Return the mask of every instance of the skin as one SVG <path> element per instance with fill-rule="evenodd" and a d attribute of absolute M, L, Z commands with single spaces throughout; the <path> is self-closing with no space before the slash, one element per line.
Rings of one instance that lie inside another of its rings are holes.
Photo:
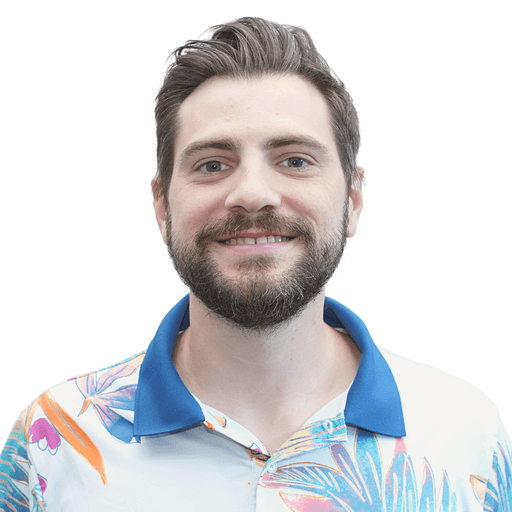
<path fill-rule="evenodd" d="M 213 78 L 205 82 L 186 99 L 180 108 L 175 165 L 167 196 L 175 238 L 192 242 L 197 231 L 210 219 L 222 219 L 231 212 L 240 212 L 250 216 L 265 210 L 273 210 L 285 216 L 298 216 L 308 221 L 319 238 L 333 235 L 340 224 L 347 191 L 325 100 L 313 85 L 297 76 L 280 76 L 244 79 Z M 173 357 L 178 372 L 189 390 L 203 402 L 217 409 L 245 427 L 260 439 L 272 454 L 319 409 L 348 388 L 356 375 L 361 353 L 348 335 L 340 333 L 323 322 L 324 291 L 299 314 L 279 329 L 257 332 L 240 329 L 213 314 L 192 293 L 190 299 L 190 326 L 179 338 Z M 240 259 L 268 258 L 271 263 L 265 274 L 270 283 L 274 282 L 299 259 L 305 247 L 299 237 L 280 244 L 229 247 L 212 240 L 209 253 L 227 278 L 242 290 L 244 286 L 250 286 L 252 272 L 259 272 L 249 265 L 239 268 Z M 363 202 L 360 189 L 352 188 L 349 194 L 347 236 L 354 236 Z M 154 203 L 156 216 L 163 238 L 167 243 L 165 224 L 167 209 L 164 199 L 156 197 Z M 224 148 L 206 147 L 198 150 L 198 144 L 213 141 L 230 141 Z M 255 228 L 248 231 L 256 237 L 261 230 Z"/>

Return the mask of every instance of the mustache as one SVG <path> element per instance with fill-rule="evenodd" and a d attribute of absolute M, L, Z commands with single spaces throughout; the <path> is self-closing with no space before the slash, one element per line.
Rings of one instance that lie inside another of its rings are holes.
<path fill-rule="evenodd" d="M 293 218 L 286 217 L 273 211 L 269 211 L 250 215 L 242 213 L 231 213 L 223 219 L 211 219 L 204 224 L 196 235 L 195 239 L 197 246 L 202 246 L 207 243 L 218 240 L 227 235 L 232 235 L 236 238 L 237 234 L 254 228 L 258 228 L 262 230 L 285 233 L 295 236 L 301 236 L 306 243 L 311 243 L 314 239 L 314 231 L 310 224 L 302 218 L 292 217 Z"/>

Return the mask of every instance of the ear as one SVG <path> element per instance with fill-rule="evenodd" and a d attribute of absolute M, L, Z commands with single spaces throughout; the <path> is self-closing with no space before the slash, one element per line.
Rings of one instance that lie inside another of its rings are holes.
<path fill-rule="evenodd" d="M 165 244 L 167 245 L 166 223 L 167 213 L 167 209 L 168 205 L 163 192 L 161 189 L 160 180 L 159 178 L 153 178 L 151 184 L 153 195 L 153 205 L 155 212 L 156 220 L 158 224 L 161 234 Z"/>
<path fill-rule="evenodd" d="M 357 167 L 355 175 L 353 177 L 351 189 L 349 193 L 348 216 L 347 237 L 351 237 L 355 235 L 359 218 L 363 207 L 363 202 L 362 187 L 364 180 L 364 169 L 361 167 Z"/>

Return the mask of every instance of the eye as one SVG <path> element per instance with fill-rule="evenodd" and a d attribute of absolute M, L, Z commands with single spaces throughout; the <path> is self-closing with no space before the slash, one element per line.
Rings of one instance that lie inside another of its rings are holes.
<path fill-rule="evenodd" d="M 198 167 L 199 168 L 197 169 L 206 174 L 212 174 L 220 172 L 227 169 L 229 167 L 228 166 L 218 161 L 210 161 L 205 163 Z"/>
<path fill-rule="evenodd" d="M 279 165 L 291 168 L 299 168 L 297 169 L 303 168 L 309 165 L 308 161 L 302 158 L 298 157 L 290 157 L 285 160 L 280 164 Z"/>

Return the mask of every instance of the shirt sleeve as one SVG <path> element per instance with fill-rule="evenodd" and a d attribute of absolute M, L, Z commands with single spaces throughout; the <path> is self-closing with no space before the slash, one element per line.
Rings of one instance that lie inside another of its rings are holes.
<path fill-rule="evenodd" d="M 41 512 L 45 511 L 43 502 L 41 482 L 33 464 L 30 460 L 29 445 L 24 427 L 24 417 L 26 417 L 26 410 L 19 417 L 15 423 L 7 440 L 0 456 L 0 510 L 11 512 L 26 511 Z"/>

